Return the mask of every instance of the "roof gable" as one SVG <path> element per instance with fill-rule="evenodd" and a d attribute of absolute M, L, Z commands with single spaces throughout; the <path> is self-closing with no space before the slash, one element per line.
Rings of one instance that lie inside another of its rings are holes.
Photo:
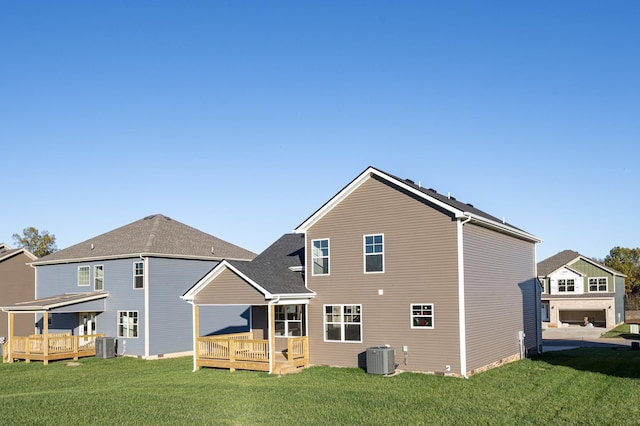
<path fill-rule="evenodd" d="M 232 271 L 250 285 L 265 295 L 266 300 L 278 297 L 312 297 L 316 294 L 305 287 L 302 273 L 291 269 L 297 269 L 304 264 L 304 235 L 298 234 L 285 234 L 251 261 L 225 260 L 215 267 L 181 297 L 186 300 L 193 300 L 195 296 L 227 269 Z"/>
<path fill-rule="evenodd" d="M 252 259 L 256 255 L 247 250 L 157 213 L 82 242 L 44 257 L 32 263 L 36 265 L 52 263 L 62 263 L 72 261 L 106 258 L 117 258 L 144 255 L 151 256 L 220 260 L 224 258 L 231 259 Z"/>
<path fill-rule="evenodd" d="M 37 256 L 34 255 L 29 251 L 25 248 L 21 248 L 13 249 L 6 244 L 0 244 L 0 261 L 3 261 L 23 253 L 31 260 L 36 260 Z"/>
<path fill-rule="evenodd" d="M 578 261 L 582 260 L 589 263 L 614 275 L 625 276 L 623 273 L 594 260 L 582 255 L 576 251 L 570 250 L 564 250 L 542 261 L 537 264 L 538 277 L 544 277 L 549 275 L 561 268 L 565 266 L 570 267 Z M 575 268 L 571 268 L 571 270 L 575 270 Z"/>
<path fill-rule="evenodd" d="M 426 189 L 410 180 L 402 179 L 372 167 L 369 167 L 341 190 L 296 228 L 294 232 L 305 232 L 312 226 L 357 189 L 366 181 L 373 178 L 382 180 L 401 190 L 405 191 L 438 207 L 450 213 L 458 219 L 467 219 L 483 226 L 523 239 L 538 243 L 542 240 L 495 217 L 466 203 L 461 202 L 452 197 L 439 194 L 434 189 Z"/>

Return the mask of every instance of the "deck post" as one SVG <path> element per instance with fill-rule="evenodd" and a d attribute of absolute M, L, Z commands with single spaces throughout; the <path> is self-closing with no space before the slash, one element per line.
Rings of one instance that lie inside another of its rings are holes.
<path fill-rule="evenodd" d="M 48 311 L 45 310 L 43 313 L 43 334 L 42 339 L 44 359 L 43 362 L 44 365 L 48 365 L 49 345 L 48 321 Z"/>
<path fill-rule="evenodd" d="M 13 344 L 14 330 L 14 313 L 10 311 L 9 316 L 9 337 L 8 342 L 5 344 L 8 345 L 8 361 L 9 363 L 13 363 L 12 349 Z"/>
<path fill-rule="evenodd" d="M 269 304 L 269 316 L 270 322 L 268 327 L 269 341 L 269 360 L 270 368 L 269 372 L 271 373 L 275 367 L 275 304 Z"/>
<path fill-rule="evenodd" d="M 235 339 L 227 339 L 229 352 L 229 358 L 231 367 L 230 368 L 230 372 L 234 372 L 236 370 L 233 366 L 236 360 L 235 357 L 236 352 L 235 343 Z"/>

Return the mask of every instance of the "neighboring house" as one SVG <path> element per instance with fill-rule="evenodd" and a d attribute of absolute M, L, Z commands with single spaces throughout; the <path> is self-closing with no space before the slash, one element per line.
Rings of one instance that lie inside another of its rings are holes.
<path fill-rule="evenodd" d="M 543 322 L 556 326 L 564 324 L 576 324 L 585 325 L 585 320 L 595 326 L 611 328 L 625 321 L 624 299 L 625 295 L 625 275 L 618 271 L 571 250 L 565 250 L 538 263 L 538 276 L 543 286 L 543 293 L 541 297 L 541 317 Z"/>
<path fill-rule="evenodd" d="M 2 308 L 19 316 L 22 311 L 37 311 L 37 327 L 40 332 L 44 329 L 43 319 L 46 315 L 48 333 L 70 332 L 74 335 L 102 334 L 117 338 L 118 353 L 146 358 L 160 357 L 170 354 L 190 353 L 192 346 L 191 329 L 193 320 L 190 309 L 179 298 L 189 287 L 222 259 L 252 259 L 256 254 L 164 216 L 158 213 L 31 262 L 36 269 L 37 284 L 36 299 Z M 234 306 L 219 310 L 207 318 L 211 327 L 222 329 L 234 323 L 239 327 L 247 327 L 247 306 Z"/>
<path fill-rule="evenodd" d="M 27 264 L 37 259 L 37 257 L 24 248 L 13 249 L 6 244 L 0 243 L 0 305 L 8 305 L 23 300 L 33 299 L 35 296 L 35 269 Z M 20 333 L 25 335 L 34 333 L 35 327 L 35 319 L 33 314 L 22 316 L 16 319 L 14 325 L 14 329 L 16 333 Z M 9 334 L 8 323 L 8 313 L 0 311 L 0 337 L 7 337 Z"/>
<path fill-rule="evenodd" d="M 310 364 L 365 367 L 367 348 L 388 345 L 395 349 L 395 360 L 400 369 L 466 376 L 541 350 L 540 309 L 540 287 L 536 277 L 535 249 L 540 239 L 474 207 L 416 184 L 369 167 L 294 230 L 304 239 L 304 259 L 301 265 L 293 255 L 278 265 L 280 277 L 264 275 L 259 260 L 272 255 L 273 247 L 249 263 L 223 262 L 198 282 L 182 297 L 194 305 L 195 324 L 206 324 L 198 315 L 199 306 L 250 303 L 254 312 L 252 329 L 263 335 L 278 352 L 287 344 L 279 341 L 293 338 L 299 334 L 307 337 Z M 280 287 L 292 279 L 296 285 Z M 264 305 L 271 308 L 264 314 Z"/>

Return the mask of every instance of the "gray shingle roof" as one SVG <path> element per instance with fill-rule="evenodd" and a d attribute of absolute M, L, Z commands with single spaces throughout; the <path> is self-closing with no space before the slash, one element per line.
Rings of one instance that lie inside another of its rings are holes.
<path fill-rule="evenodd" d="M 73 260 L 101 258 L 112 258 L 136 256 L 140 254 L 182 258 L 213 259 L 253 259 L 255 254 L 247 250 L 196 229 L 160 214 L 149 216 L 36 260 L 33 264 L 61 263 Z"/>
<path fill-rule="evenodd" d="M 548 275 L 554 271 L 580 257 L 580 255 L 578 252 L 571 250 L 564 250 L 542 261 L 537 264 L 537 270 L 538 276 L 543 277 Z"/>
<path fill-rule="evenodd" d="M 545 277 L 563 266 L 573 262 L 577 259 L 581 258 L 610 272 L 615 275 L 626 276 L 620 272 L 601 263 L 582 255 L 576 251 L 570 250 L 564 250 L 542 261 L 537 264 L 537 272 L 539 277 Z"/>
<path fill-rule="evenodd" d="M 304 263 L 304 247 L 305 239 L 303 234 L 285 234 L 250 262 L 242 261 L 227 261 L 234 267 L 272 294 L 315 294 L 305 286 L 303 273 L 292 271 L 289 267 L 301 267 Z"/>

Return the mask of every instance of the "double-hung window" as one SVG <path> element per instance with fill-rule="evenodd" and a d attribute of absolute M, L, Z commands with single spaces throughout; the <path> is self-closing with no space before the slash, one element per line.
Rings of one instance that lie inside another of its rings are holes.
<path fill-rule="evenodd" d="M 78 282 L 78 286 L 89 286 L 90 284 L 90 266 L 78 266 L 78 277 L 77 275 Z"/>
<path fill-rule="evenodd" d="M 302 336 L 302 313 L 303 305 L 275 305 L 275 336 Z"/>
<path fill-rule="evenodd" d="M 95 265 L 94 268 L 94 290 L 97 291 L 102 291 L 104 288 L 104 272 L 103 265 Z"/>
<path fill-rule="evenodd" d="M 133 289 L 144 289 L 144 261 L 138 261 L 133 263 Z"/>
<path fill-rule="evenodd" d="M 117 323 L 118 328 L 117 337 L 124 338 L 138 338 L 138 311 L 118 311 L 118 325 Z"/>
<path fill-rule="evenodd" d="M 411 304 L 411 328 L 421 328 L 430 329 L 434 327 L 433 321 L 434 317 L 433 304 Z"/>
<path fill-rule="evenodd" d="M 599 277 L 595 278 L 589 278 L 589 292 L 607 292 L 607 278 L 605 277 Z"/>
<path fill-rule="evenodd" d="M 316 240 L 312 240 L 312 275 L 329 275 L 329 239 L 318 239 Z"/>
<path fill-rule="evenodd" d="M 575 290 L 575 280 L 573 279 L 559 279 L 558 282 L 558 292 L 574 292 Z"/>
<path fill-rule="evenodd" d="M 325 314 L 324 317 L 325 337 L 325 341 L 354 342 L 362 342 L 362 336 L 361 305 L 324 305 Z"/>
<path fill-rule="evenodd" d="M 364 256 L 365 272 L 384 272 L 384 249 L 383 234 L 376 234 L 374 235 L 364 235 Z"/>

